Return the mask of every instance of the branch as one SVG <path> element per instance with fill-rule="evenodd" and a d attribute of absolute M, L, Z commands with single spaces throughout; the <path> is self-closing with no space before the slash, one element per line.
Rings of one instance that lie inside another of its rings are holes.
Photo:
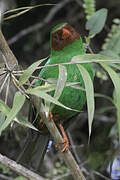
<path fill-rule="evenodd" d="M 0 49 L 1 53 L 0 51 L 2 59 L 2 63 L 7 64 L 9 68 L 9 69 L 13 69 L 15 66 L 18 66 L 18 63 L 16 58 L 10 49 L 1 31 L 0 32 Z"/>
<path fill-rule="evenodd" d="M 54 122 L 55 121 L 50 120 L 48 115 L 48 117 L 47 118 L 45 113 L 44 110 L 44 106 L 43 108 L 41 104 L 41 110 L 40 114 L 41 118 L 44 122 L 49 131 L 53 137 L 56 143 L 60 145 L 60 149 L 61 155 L 62 156 L 64 160 L 75 180 L 86 180 L 81 170 L 75 160 L 72 154 L 69 149 L 67 152 L 63 152 L 62 154 L 61 150 L 63 149 L 63 139 Z M 40 103 L 40 99 L 37 97 L 36 96 L 32 96 L 32 101 L 36 108 L 37 110 L 39 107 Z"/>
<path fill-rule="evenodd" d="M 75 160 L 71 152 L 68 150 L 67 152 L 61 153 L 61 155 L 63 158 L 75 180 L 86 180 L 81 170 Z M 39 179 L 40 179 L 40 177 L 22 166 L 18 164 L 14 161 L 8 159 L 7 157 L 0 155 L 0 162 L 4 165 L 10 168 L 28 178 L 28 176 L 30 180 L 31 176 L 34 176 L 35 174 L 36 179 L 35 178 L 31 178 L 35 180 Z M 40 112 L 41 117 L 49 131 L 53 137 L 56 142 L 56 143 L 60 144 L 60 147 L 62 150 L 63 146 L 63 139 L 54 122 L 54 121 L 51 120 L 50 122 L 49 117 L 50 116 L 46 117 L 45 111 L 44 113 L 44 109 L 43 107 L 41 114 Z M 8 66 L 13 68 L 15 63 L 16 66 L 17 64 L 17 60 L 10 49 L 1 32 L 0 33 L 0 48 L 7 62 Z M 33 102 L 37 110 L 39 107 L 39 98 L 35 96 L 32 96 Z"/>
<path fill-rule="evenodd" d="M 49 180 L 47 179 L 42 177 L 35 173 L 31 171 L 19 164 L 18 164 L 14 161 L 8 158 L 7 157 L 0 154 L 0 163 L 5 166 L 9 168 L 19 174 L 25 177 L 30 180 L 34 180 L 32 179 L 37 180 Z"/>

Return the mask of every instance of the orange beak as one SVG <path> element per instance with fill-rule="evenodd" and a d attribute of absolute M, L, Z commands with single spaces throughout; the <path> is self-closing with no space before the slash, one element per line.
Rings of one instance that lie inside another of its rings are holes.
<path fill-rule="evenodd" d="M 62 37 L 64 40 L 71 36 L 72 36 L 72 34 L 68 29 L 64 28 L 62 28 Z"/>

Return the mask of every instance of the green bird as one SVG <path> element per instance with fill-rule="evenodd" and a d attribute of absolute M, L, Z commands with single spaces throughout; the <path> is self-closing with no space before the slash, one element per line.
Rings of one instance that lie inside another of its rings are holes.
<path fill-rule="evenodd" d="M 82 40 L 79 34 L 80 33 L 77 33 L 73 27 L 72 27 L 67 23 L 63 23 L 58 25 L 53 28 L 50 34 L 50 46 L 51 50 L 50 57 L 46 64 L 46 65 L 50 65 L 62 63 L 70 63 L 72 58 L 73 57 L 80 54 L 85 54 L 85 49 L 83 45 Z M 59 98 L 59 102 L 60 102 L 64 105 L 72 109 L 75 109 L 79 111 L 82 109 L 86 101 L 86 96 L 85 91 L 68 86 L 65 86 L 60 97 Z M 24 152 L 24 154 L 21 159 L 26 159 L 26 157 L 30 163 L 31 160 L 32 167 L 33 165 L 35 169 L 36 164 L 35 161 L 38 160 L 38 155 L 41 159 L 40 158 L 39 163 L 43 157 L 48 143 L 49 135 L 42 135 L 39 133 L 35 139 L 35 141 L 28 144 L 25 150 L 26 154 Z M 57 105 L 54 105 L 51 112 L 53 116 L 53 120 L 58 118 L 59 122 L 63 123 L 68 121 L 68 119 L 69 119 L 78 113 L 78 112 L 73 110 L 69 110 Z M 65 66 L 67 70 L 67 82 L 79 82 L 81 87 L 84 88 L 84 82 L 82 78 L 81 74 L 76 64 L 67 64 L 63 66 Z M 47 66 L 40 71 L 39 77 L 46 80 L 51 78 L 58 79 L 59 73 L 59 67 L 57 66 Z M 92 81 L 94 77 L 93 68 L 91 64 L 91 63 L 86 63 L 81 65 L 88 71 Z M 42 85 L 46 82 L 41 80 L 42 81 L 38 81 L 35 85 L 38 86 Z M 31 158 L 28 157 L 28 150 L 32 151 L 31 152 Z M 35 151 L 32 144 L 34 144 L 34 146 L 38 145 L 38 146 Z M 55 91 L 51 91 L 51 96 L 54 96 Z M 23 160 L 23 164 L 25 164 L 25 160 Z M 37 117 L 38 121 L 41 119 Z M 36 142 L 36 138 L 37 140 L 37 145 Z"/>

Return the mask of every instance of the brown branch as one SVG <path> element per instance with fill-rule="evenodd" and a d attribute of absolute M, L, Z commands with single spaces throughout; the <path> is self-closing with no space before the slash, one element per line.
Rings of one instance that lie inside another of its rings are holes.
<path fill-rule="evenodd" d="M 34 180 L 32 179 L 37 180 L 49 180 L 47 179 L 42 177 L 35 173 L 31 171 L 19 164 L 18 164 L 14 161 L 10 159 L 5 156 L 4 157 L 1 153 L 0 155 L 0 164 L 1 164 L 9 168 L 19 174 L 25 177 L 29 180 Z"/>
<path fill-rule="evenodd" d="M 18 63 L 16 58 L 10 49 L 1 31 L 0 32 L 0 46 L 1 56 L 3 59 L 4 65 L 6 62 L 10 70 L 11 69 L 12 69 L 16 66 L 18 66 Z"/>
<path fill-rule="evenodd" d="M 70 151 L 69 149 L 67 152 L 65 152 L 61 153 L 61 157 L 62 156 L 64 160 L 75 180 L 86 180 L 81 170 L 75 160 L 71 152 Z M 54 122 L 55 121 L 50 120 L 48 115 L 48 117 L 47 117 L 44 111 L 44 106 L 43 108 L 41 104 L 41 110 L 40 115 L 42 119 L 47 127 L 49 131 L 53 137 L 56 143 L 60 145 L 60 152 L 63 148 L 63 139 Z M 41 99 L 37 99 L 39 98 L 35 96 L 32 96 L 32 100 L 37 110 L 39 108 L 40 100 Z"/>

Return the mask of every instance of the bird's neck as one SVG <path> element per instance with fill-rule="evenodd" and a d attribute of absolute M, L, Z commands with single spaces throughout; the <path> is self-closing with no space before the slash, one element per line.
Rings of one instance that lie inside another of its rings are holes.
<path fill-rule="evenodd" d="M 62 50 L 58 51 L 55 51 L 55 50 L 51 48 L 51 59 L 50 57 L 51 61 L 51 64 L 66 62 L 67 62 L 71 61 L 72 57 L 80 54 L 84 54 L 85 52 L 84 45 L 83 47 L 82 39 L 78 39 L 80 40 L 75 40 L 72 44 L 65 46 Z"/>

